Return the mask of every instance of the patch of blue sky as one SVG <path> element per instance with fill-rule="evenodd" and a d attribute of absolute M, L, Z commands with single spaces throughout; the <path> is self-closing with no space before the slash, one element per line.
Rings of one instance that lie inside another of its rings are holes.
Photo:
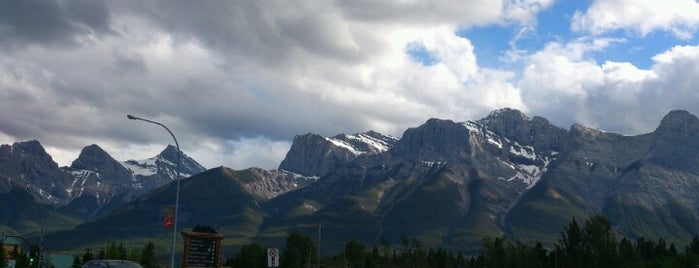
<path fill-rule="evenodd" d="M 696 34 L 689 40 L 679 39 L 671 33 L 666 31 L 655 31 L 643 36 L 626 29 L 622 29 L 614 32 L 603 34 L 592 38 L 609 38 L 626 40 L 622 42 L 614 42 L 602 50 L 592 51 L 587 55 L 600 64 L 607 61 L 622 62 L 628 62 L 641 69 L 650 69 L 654 63 L 652 57 L 677 45 L 699 45 L 699 39 Z M 564 43 L 588 35 L 588 33 L 582 32 L 577 33 L 570 30 L 572 18 L 576 11 L 585 13 L 591 1 L 559 1 L 550 9 L 541 12 L 538 17 L 536 36 L 527 36 L 518 41 L 517 45 L 523 48 L 537 48 L 529 42 L 543 44 L 553 41 Z"/>
<path fill-rule="evenodd" d="M 652 59 L 654 56 L 669 50 L 673 47 L 678 46 L 692 45 L 693 46 L 699 45 L 699 38 L 696 33 L 691 39 L 684 40 L 678 38 L 670 32 L 662 31 L 655 31 L 643 36 L 633 33 L 619 31 L 615 33 L 606 36 L 616 38 L 625 38 L 625 42 L 612 44 L 604 50 L 591 53 L 591 55 L 599 64 L 607 61 L 624 62 L 628 62 L 641 69 L 650 69 L 655 62 Z"/>
<path fill-rule="evenodd" d="M 424 66 L 431 66 L 439 62 L 438 58 L 425 48 L 424 44 L 417 42 L 411 42 L 406 47 L 406 52 L 415 62 L 419 63 Z"/>
<path fill-rule="evenodd" d="M 576 37 L 570 31 L 571 20 L 576 11 L 584 12 L 591 1 L 560 1 L 549 9 L 541 11 L 538 15 L 535 27 L 528 28 L 528 26 L 511 23 L 499 25 L 490 25 L 460 30 L 457 34 L 462 37 L 467 38 L 472 42 L 480 66 L 491 68 L 508 69 L 512 63 L 508 61 L 507 54 L 511 51 L 516 51 L 528 53 L 533 53 L 544 48 L 549 42 L 557 42 L 564 43 Z"/>
<path fill-rule="evenodd" d="M 550 8 L 552 9 L 544 10 L 538 14 L 535 32 L 531 35 L 523 37 L 525 38 L 519 43 L 535 41 L 541 45 L 537 49 L 541 48 L 550 42 L 563 42 L 577 38 L 576 34 L 571 32 L 572 18 L 576 12 L 585 12 L 591 1 L 559 1 Z"/>
<path fill-rule="evenodd" d="M 479 66 L 489 68 L 503 68 L 504 63 L 501 59 L 510 48 L 509 42 L 513 35 L 513 29 L 499 25 L 490 25 L 490 26 L 470 28 L 468 29 L 458 31 L 456 34 L 461 37 L 469 39 L 474 48 L 474 52 L 476 55 Z"/>

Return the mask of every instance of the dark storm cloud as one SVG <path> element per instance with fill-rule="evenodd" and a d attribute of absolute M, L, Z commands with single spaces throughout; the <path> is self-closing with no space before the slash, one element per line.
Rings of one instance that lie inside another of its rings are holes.
<path fill-rule="evenodd" d="M 138 54 L 127 54 L 122 52 L 118 49 L 114 49 L 113 54 L 114 59 L 116 67 L 118 72 L 145 72 L 147 68 L 145 61 L 142 55 Z"/>
<path fill-rule="evenodd" d="M 519 108 L 546 117 L 566 128 L 573 123 L 593 123 L 609 130 L 648 129 L 647 120 L 657 124 L 658 110 L 679 104 L 689 106 L 697 101 L 692 86 L 696 79 L 681 74 L 699 65 L 699 61 L 673 64 L 673 59 L 654 70 L 640 70 L 641 73 L 659 73 L 658 78 L 626 78 L 625 71 L 607 74 L 604 66 L 568 54 L 575 50 L 576 45 L 545 52 L 539 56 L 537 51 L 522 52 L 521 64 L 545 69 L 505 71 L 478 66 L 477 48 L 466 38 L 454 33 L 463 27 L 524 21 L 552 4 L 548 0 L 472 1 L 233 1 L 139 0 L 92 1 L 92 0 L 5 1 L 0 5 L 0 140 L 39 139 L 43 144 L 76 154 L 84 145 L 97 143 L 122 161 L 147 148 L 149 157 L 160 151 L 169 138 L 161 129 L 125 119 L 128 113 L 167 124 L 176 134 L 183 148 L 210 167 L 224 165 L 245 168 L 251 164 L 273 169 L 280 162 L 295 135 L 311 132 L 326 136 L 372 130 L 398 136 L 408 127 L 418 126 L 430 117 L 469 121 L 501 107 Z M 405 53 L 409 43 L 419 43 L 435 58 L 431 66 L 420 65 Z M 647 106 L 648 100 L 660 100 L 665 92 L 676 92 L 679 97 Z M 648 112 L 624 113 L 619 111 L 643 109 Z M 678 85 L 675 91 L 658 90 Z M 605 128 L 620 121 L 615 129 Z"/>
<path fill-rule="evenodd" d="M 280 37 L 278 26 L 267 14 L 261 1 L 157 1 L 121 1 L 117 3 L 111 3 L 117 11 L 127 13 L 135 14 L 140 17 L 148 19 L 164 30 L 172 34 L 181 41 L 192 39 L 199 40 L 211 48 L 238 56 L 262 59 L 270 63 L 277 63 L 285 59 L 288 51 L 284 49 L 287 45 L 287 41 Z"/>
<path fill-rule="evenodd" d="M 110 14 L 104 1 L 80 0 L 63 1 L 59 0 L 5 0 L 0 5 L 0 42 L 14 46 L 21 46 L 28 43 L 44 45 L 53 45 L 76 44 L 81 35 L 100 35 L 113 33 L 109 27 Z"/>

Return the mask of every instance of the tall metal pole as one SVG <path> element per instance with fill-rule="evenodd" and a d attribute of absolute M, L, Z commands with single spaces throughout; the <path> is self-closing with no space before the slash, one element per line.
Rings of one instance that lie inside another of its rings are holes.
<path fill-rule="evenodd" d="M 179 207 L 180 183 L 180 173 L 181 157 L 181 153 L 179 145 L 175 136 L 166 126 L 158 122 L 138 117 L 131 115 L 127 115 L 127 118 L 133 120 L 139 120 L 158 125 L 164 128 L 172 137 L 175 142 L 177 148 L 178 156 L 177 154 L 176 177 L 176 191 L 175 206 L 173 224 L 172 240 L 171 249 L 171 255 L 170 268 L 175 268 L 175 255 L 177 232 L 178 213 Z"/>
<path fill-rule="evenodd" d="M 318 244 L 317 253 L 318 257 L 317 262 L 317 267 L 320 268 L 321 250 L 321 231 L 322 223 L 318 223 Z"/>

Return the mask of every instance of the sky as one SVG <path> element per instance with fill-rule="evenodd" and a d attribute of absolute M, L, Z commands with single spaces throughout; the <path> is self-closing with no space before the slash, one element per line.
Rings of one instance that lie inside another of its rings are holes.
<path fill-rule="evenodd" d="M 170 0 L 0 0 L 0 145 L 37 139 L 60 166 L 70 165 L 84 147 L 95 143 L 119 161 L 153 157 L 174 141 L 161 126 L 126 119 L 129 114 L 163 123 L 175 134 L 182 151 L 208 168 L 223 166 L 238 169 L 253 167 L 276 169 L 296 136 L 311 133 L 327 136 L 375 131 L 400 138 L 406 129 L 419 126 L 432 117 L 457 121 L 477 120 L 500 108 L 519 109 L 531 117 L 540 115 L 563 129 L 577 123 L 629 136 L 652 132 L 669 111 L 680 109 L 699 115 L 699 3 L 692 0 L 472 0 L 458 1 L 426 0 L 284 1 L 264 0 L 200 1 Z"/>

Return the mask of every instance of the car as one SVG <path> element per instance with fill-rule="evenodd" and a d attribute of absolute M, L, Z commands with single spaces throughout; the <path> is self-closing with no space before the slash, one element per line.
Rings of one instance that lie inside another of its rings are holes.
<path fill-rule="evenodd" d="M 115 260 L 107 259 L 105 260 L 91 260 L 83 264 L 81 268 L 144 268 L 140 264 L 132 261 L 124 260 Z"/>

